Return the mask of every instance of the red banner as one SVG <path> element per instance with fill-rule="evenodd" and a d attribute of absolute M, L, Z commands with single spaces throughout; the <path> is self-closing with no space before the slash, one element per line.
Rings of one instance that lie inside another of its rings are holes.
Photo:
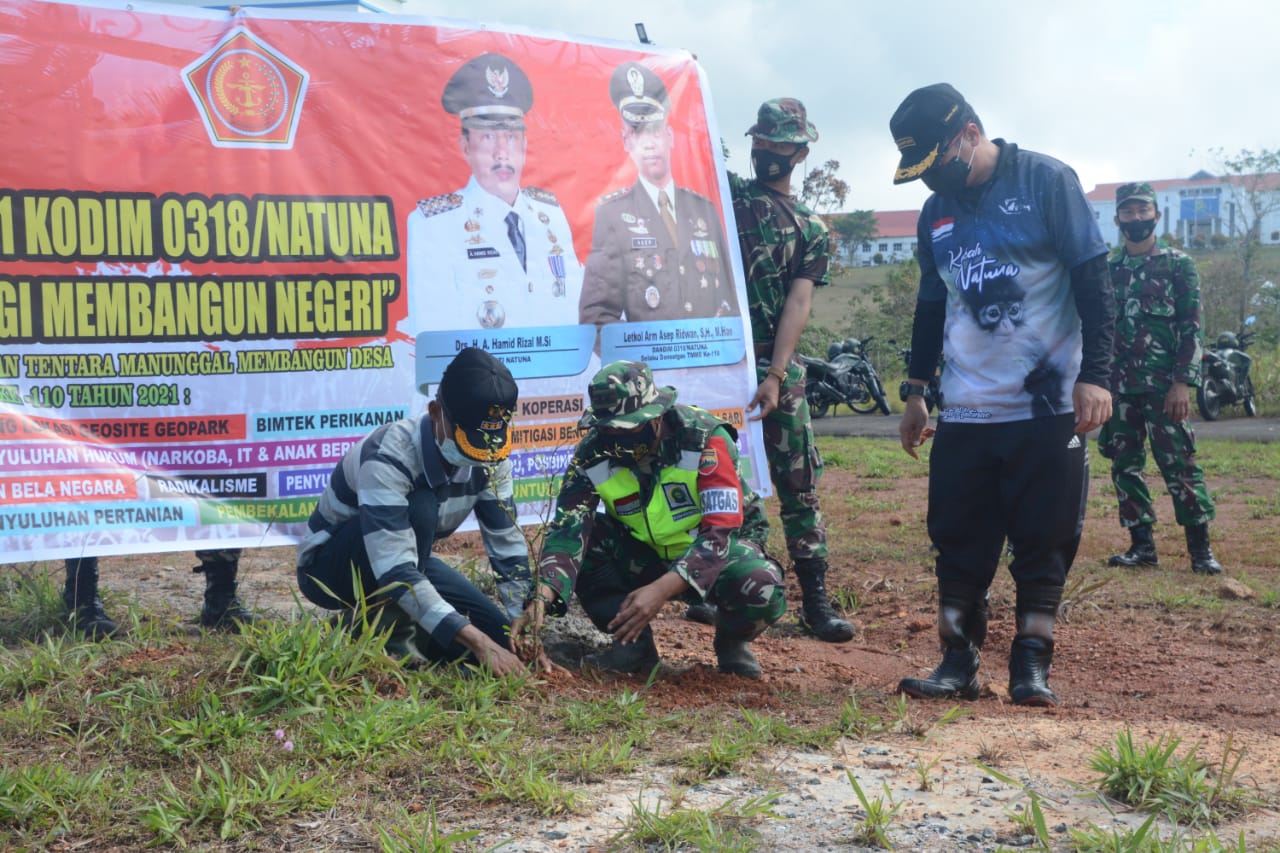
<path fill-rule="evenodd" d="M 341 453 L 377 425 L 418 412 L 457 348 L 477 343 L 507 361 L 522 387 L 515 483 L 524 521 L 544 516 L 573 442 L 586 381 L 603 360 L 643 358 L 689 402 L 737 415 L 754 388 L 744 293 L 716 130 L 701 71 L 689 53 L 422 19 L 358 15 L 299 20 L 295 13 L 247 8 L 234 13 L 143 4 L 92 6 L 13 0 L 0 9 L 0 130 L 8 148 L 0 165 L 0 561 L 192 548 L 292 543 Z M 743 432 L 743 449 L 754 458 L 760 433 Z"/>

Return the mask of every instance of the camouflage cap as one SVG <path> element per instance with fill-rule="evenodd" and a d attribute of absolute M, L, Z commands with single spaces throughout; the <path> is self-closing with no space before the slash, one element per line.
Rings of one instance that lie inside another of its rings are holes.
<path fill-rule="evenodd" d="M 772 142 L 789 143 L 804 145 L 818 140 L 819 136 L 815 126 L 808 121 L 806 108 L 801 101 L 793 98 L 778 98 L 765 101 L 759 108 L 756 122 L 744 135 L 755 136 Z"/>
<path fill-rule="evenodd" d="M 1156 200 L 1155 191 L 1149 182 L 1132 182 L 1121 185 L 1116 192 L 1116 203 L 1117 207 L 1130 200 L 1144 201 L 1155 204 Z"/>
<path fill-rule="evenodd" d="M 677 392 L 673 387 L 656 388 L 652 373 L 646 362 L 616 361 L 602 367 L 594 376 L 588 387 L 589 409 L 578 422 L 581 430 L 601 427 L 626 430 L 638 428 L 669 410 L 675 403 Z"/>

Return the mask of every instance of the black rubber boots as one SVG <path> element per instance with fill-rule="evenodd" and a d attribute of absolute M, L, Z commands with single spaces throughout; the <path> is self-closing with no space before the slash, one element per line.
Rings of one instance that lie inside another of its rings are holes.
<path fill-rule="evenodd" d="M 976 699 L 979 692 L 978 671 L 980 663 L 980 650 L 986 638 L 989 609 L 988 598 L 985 592 L 980 595 L 971 590 L 949 589 L 945 594 L 940 590 L 938 620 L 938 628 L 943 656 L 941 663 L 928 678 L 905 678 L 899 684 L 899 692 L 919 698 L 951 698 Z"/>
<path fill-rule="evenodd" d="M 207 628 L 235 633 L 239 631 L 241 624 L 252 624 L 254 617 L 237 597 L 238 551 L 219 550 L 210 552 L 196 552 L 202 562 L 192 572 L 204 574 L 206 583 L 203 606 L 200 616 L 200 624 Z"/>
<path fill-rule="evenodd" d="M 119 630 L 118 625 L 106 615 L 98 592 L 98 562 L 96 556 L 65 560 L 66 574 L 63 593 L 63 600 L 71 625 L 89 639 L 100 641 L 115 635 Z"/>

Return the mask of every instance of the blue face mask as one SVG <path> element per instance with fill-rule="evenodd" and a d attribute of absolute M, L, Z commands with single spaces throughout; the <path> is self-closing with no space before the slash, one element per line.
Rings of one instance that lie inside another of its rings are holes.
<path fill-rule="evenodd" d="M 456 443 L 452 438 L 447 438 L 443 442 L 437 441 L 437 446 L 444 460 L 449 464 L 458 468 L 476 466 L 480 464 L 463 455 Z"/>

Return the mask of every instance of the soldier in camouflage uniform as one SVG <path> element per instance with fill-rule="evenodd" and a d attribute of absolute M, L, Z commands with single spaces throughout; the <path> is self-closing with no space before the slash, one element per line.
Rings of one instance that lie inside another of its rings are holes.
<path fill-rule="evenodd" d="M 562 616 L 574 591 L 595 626 L 615 636 L 611 649 L 586 658 L 592 667 L 615 672 L 647 672 L 660 662 L 650 622 L 666 602 L 676 598 L 717 604 L 714 646 L 720 671 L 756 679 L 762 672 L 748 644 L 786 611 L 781 568 L 765 552 L 769 526 L 760 500 L 741 475 L 734 428 L 705 411 L 676 403 L 675 388 L 656 388 L 650 368 L 642 362 L 617 361 L 600 369 L 589 385 L 590 408 L 579 424 L 587 432 L 576 447 L 558 496 L 555 515 L 545 540 L 534 593 L 512 629 L 512 650 L 522 654 L 527 633 L 540 631 L 545 611 Z"/>
<path fill-rule="evenodd" d="M 1155 460 L 1173 501 L 1177 523 L 1183 526 L 1194 572 L 1213 575 L 1222 571 L 1209 546 L 1208 523 L 1215 511 L 1196 458 L 1194 433 L 1189 423 L 1191 388 L 1199 385 L 1202 353 L 1201 312 L 1198 274 L 1192 258 L 1157 239 L 1154 230 L 1161 217 L 1153 188 L 1147 183 L 1127 183 L 1118 188 L 1116 221 L 1124 243 L 1111 252 L 1109 263 L 1117 304 L 1112 388 L 1116 395 L 1113 415 L 1098 437 L 1100 452 L 1112 461 L 1112 478 L 1118 495 L 1120 524 L 1129 530 L 1132 542 L 1127 552 L 1110 557 L 1110 566 L 1157 565 L 1152 526 L 1156 519 L 1152 499 L 1143 477 L 1148 435 Z"/>
<path fill-rule="evenodd" d="M 206 586 L 200 624 L 210 629 L 238 632 L 240 623 L 251 623 L 254 618 L 236 596 L 238 564 L 242 549 L 212 549 L 195 552 L 200 563 L 192 572 L 205 574 Z M 94 640 L 102 640 L 118 634 L 119 627 L 105 612 L 98 590 L 99 571 L 97 556 L 66 559 L 63 600 L 73 627 Z"/>
<path fill-rule="evenodd" d="M 773 485 L 777 492 L 786 543 L 802 593 L 801 624 L 824 642 L 846 642 L 854 636 L 854 625 L 838 616 L 829 601 L 825 586 L 828 548 L 817 488 L 823 464 L 814 442 L 808 405 L 804 395 L 805 369 L 794 357 L 797 344 L 809 318 L 813 288 L 829 284 L 829 239 L 824 221 L 790 193 L 792 169 L 807 157 L 808 144 L 819 137 L 801 102 L 790 97 L 765 101 L 758 110 L 757 123 L 746 132 L 752 137 L 752 161 L 756 178 L 749 181 L 731 173 L 729 180 L 745 270 L 759 386 L 747 410 L 760 409 L 753 419 L 763 419 L 765 449 Z M 688 615 L 700 621 L 706 617 L 695 608 Z"/>

